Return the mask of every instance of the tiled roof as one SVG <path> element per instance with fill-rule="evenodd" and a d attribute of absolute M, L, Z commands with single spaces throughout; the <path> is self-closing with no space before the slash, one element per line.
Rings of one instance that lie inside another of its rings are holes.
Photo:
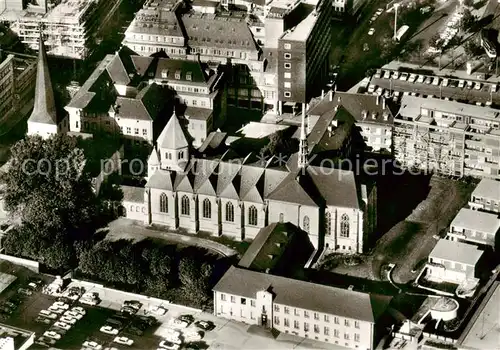
<path fill-rule="evenodd" d="M 204 14 L 197 14 L 191 13 L 183 16 L 182 20 L 184 24 L 189 41 L 190 46 L 207 46 L 224 49 L 241 49 L 257 51 L 258 49 L 254 41 L 253 36 L 244 19 L 219 16 Z"/>
<path fill-rule="evenodd" d="M 319 207 L 321 203 L 316 190 L 312 188 L 310 176 L 307 172 L 303 173 L 301 169 L 289 173 L 285 179 L 281 183 L 273 192 L 269 194 L 268 199 L 288 203 L 293 203 L 308 206 Z"/>
<path fill-rule="evenodd" d="M 206 84 L 208 80 L 206 75 L 199 61 L 193 61 L 170 59 L 160 58 L 158 61 L 155 74 L 155 78 L 161 80 L 177 81 L 197 83 L 202 83 Z"/>
<path fill-rule="evenodd" d="M 318 191 L 326 202 L 327 206 L 332 206 L 358 209 L 359 207 L 358 193 L 354 173 L 351 171 L 337 169 L 323 168 L 313 166 L 309 166 L 307 170 Z"/>
<path fill-rule="evenodd" d="M 175 172 L 166 171 L 162 170 L 156 170 L 153 174 L 149 179 L 145 187 L 163 190 L 174 191 Z"/>
<path fill-rule="evenodd" d="M 144 203 L 144 193 L 145 189 L 141 187 L 126 186 L 122 185 L 121 189 L 123 193 L 123 202 Z"/>
<path fill-rule="evenodd" d="M 392 297 L 358 292 L 283 277 L 251 271 L 232 266 L 225 274 L 213 289 L 215 291 L 250 298 L 256 298 L 256 292 L 269 290 L 274 296 L 274 303 L 348 318 L 373 323 L 377 322 L 386 310 Z"/>
<path fill-rule="evenodd" d="M 132 119 L 144 120 L 148 121 L 156 119 L 168 100 L 167 90 L 164 89 L 156 84 L 151 84 L 143 88 L 135 98 L 123 97 L 117 97 L 114 108 L 117 114 L 116 117 Z"/>
<path fill-rule="evenodd" d="M 158 147 L 160 148 L 172 150 L 177 150 L 185 148 L 189 145 L 183 129 L 179 122 L 177 117 L 174 113 L 169 120 L 167 124 L 160 134 L 157 140 Z"/>
<path fill-rule="evenodd" d="M 189 106 L 187 106 L 184 112 L 184 116 L 188 118 L 188 119 L 203 120 L 208 120 L 212 115 L 212 110 L 207 108 L 201 108 Z"/>
<path fill-rule="evenodd" d="M 158 9 L 141 9 L 136 16 L 127 30 L 127 32 L 132 33 L 167 36 L 183 37 L 183 36 L 179 21 L 175 13 L 175 12 L 157 8 Z"/>
<path fill-rule="evenodd" d="M 110 63 L 105 67 L 112 80 L 114 84 L 127 85 L 132 81 L 119 55 L 115 55 L 112 59 Z"/>

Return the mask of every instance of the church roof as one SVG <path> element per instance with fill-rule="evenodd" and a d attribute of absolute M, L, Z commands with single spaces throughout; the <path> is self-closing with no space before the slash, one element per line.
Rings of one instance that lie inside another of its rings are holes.
<path fill-rule="evenodd" d="M 289 173 L 288 175 L 275 190 L 269 195 L 268 199 L 284 202 L 316 207 L 319 205 L 312 196 L 312 193 L 309 193 L 306 188 L 310 187 L 310 178 L 307 172 L 302 174 L 302 170 L 301 169 Z M 309 186 L 304 185 L 305 181 L 309 183 Z"/>
<path fill-rule="evenodd" d="M 174 113 L 159 136 L 157 142 L 159 148 L 174 150 L 180 149 L 188 147 L 188 142 L 183 130 L 177 117 Z"/>
<path fill-rule="evenodd" d="M 48 124 L 53 125 L 57 124 L 57 116 L 54 96 L 48 65 L 47 56 L 41 33 L 40 32 L 39 45 L 39 54 L 38 58 L 35 91 L 34 107 L 31 115 L 29 119 L 29 122 Z"/>

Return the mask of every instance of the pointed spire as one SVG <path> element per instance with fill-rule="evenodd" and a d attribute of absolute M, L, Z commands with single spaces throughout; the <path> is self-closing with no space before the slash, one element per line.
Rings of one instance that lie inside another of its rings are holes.
<path fill-rule="evenodd" d="M 38 58 L 35 90 L 34 107 L 32 113 L 29 119 L 30 122 L 48 124 L 53 125 L 57 125 L 57 120 L 56 109 L 53 90 L 48 66 L 47 55 L 46 53 L 42 35 L 42 30 L 40 27 L 39 48 L 39 53 Z"/>
<path fill-rule="evenodd" d="M 306 124 L 305 108 L 305 104 L 302 104 L 302 112 L 301 131 L 299 148 L 298 165 L 299 168 L 303 168 L 307 166 L 308 160 L 308 149 L 306 133 L 306 129 L 305 122 Z"/>

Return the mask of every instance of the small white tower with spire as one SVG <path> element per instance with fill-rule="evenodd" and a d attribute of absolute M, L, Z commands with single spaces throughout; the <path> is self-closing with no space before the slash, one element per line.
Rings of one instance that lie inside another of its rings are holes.
<path fill-rule="evenodd" d="M 304 168 L 307 166 L 308 162 L 308 147 L 307 143 L 306 126 L 305 106 L 303 103 L 302 110 L 301 132 L 300 137 L 299 151 L 298 160 L 298 167 L 300 168 Z"/>

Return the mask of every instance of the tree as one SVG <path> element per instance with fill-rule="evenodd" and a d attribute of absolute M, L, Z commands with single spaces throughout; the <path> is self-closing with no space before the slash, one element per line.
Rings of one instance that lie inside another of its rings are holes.
<path fill-rule="evenodd" d="M 181 282 L 184 295 L 186 299 L 200 306 L 204 305 L 210 297 L 209 295 L 210 287 L 210 281 L 213 271 L 213 266 L 206 262 L 202 262 L 190 256 L 183 256 L 179 262 L 179 279 Z"/>
<path fill-rule="evenodd" d="M 484 50 L 477 42 L 473 40 L 469 40 L 464 44 L 464 48 L 465 52 L 469 59 L 481 55 L 484 51 Z"/>
<path fill-rule="evenodd" d="M 473 7 L 474 5 L 474 0 L 463 0 L 463 5 L 464 5 L 468 7 Z"/>
<path fill-rule="evenodd" d="M 440 48 L 441 44 L 442 44 L 442 40 L 439 34 L 437 33 L 436 32 L 429 40 L 429 46 L 431 47 Z"/>
<path fill-rule="evenodd" d="M 466 31 L 467 31 L 472 28 L 475 24 L 477 20 L 476 16 L 472 15 L 471 11 L 467 9 L 465 10 L 464 10 L 460 25 L 461 25 L 461 30 Z"/>

